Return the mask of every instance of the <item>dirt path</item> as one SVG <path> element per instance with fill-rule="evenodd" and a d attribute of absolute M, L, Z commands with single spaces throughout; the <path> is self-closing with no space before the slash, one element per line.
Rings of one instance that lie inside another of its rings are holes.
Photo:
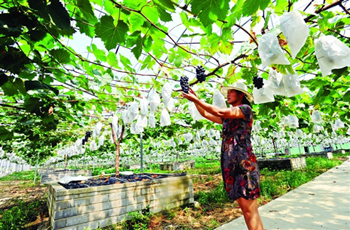
<path fill-rule="evenodd" d="M 27 205 L 34 202 L 38 201 L 36 208 L 41 211 L 37 213 L 36 212 L 35 216 L 30 216 L 31 222 L 25 225 L 26 229 L 48 229 L 49 223 L 48 210 L 46 206 L 47 193 L 46 192 L 47 188 L 39 185 L 35 186 L 31 181 L 0 181 L 0 218 L 2 218 L 2 212 L 10 209 L 15 206 L 18 206 L 20 201 L 22 202 L 22 205 Z"/>

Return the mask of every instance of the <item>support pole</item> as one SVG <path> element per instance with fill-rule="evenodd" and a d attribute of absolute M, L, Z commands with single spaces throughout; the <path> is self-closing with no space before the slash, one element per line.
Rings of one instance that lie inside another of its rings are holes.
<path fill-rule="evenodd" d="M 142 133 L 141 131 L 140 138 L 140 150 L 141 164 L 141 174 L 143 174 L 143 143 L 142 142 L 143 138 Z"/>
<path fill-rule="evenodd" d="M 36 178 L 38 166 L 38 158 L 37 158 L 35 171 L 34 180 L 34 186 L 36 182 Z"/>

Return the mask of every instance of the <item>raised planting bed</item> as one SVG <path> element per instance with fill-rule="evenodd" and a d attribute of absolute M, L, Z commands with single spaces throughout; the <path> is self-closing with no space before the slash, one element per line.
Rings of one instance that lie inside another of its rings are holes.
<path fill-rule="evenodd" d="M 324 157 L 330 159 L 334 158 L 333 157 L 333 153 L 331 152 L 319 152 L 321 153 L 316 153 L 304 154 L 298 155 L 301 157 Z"/>
<path fill-rule="evenodd" d="M 191 169 L 195 168 L 195 161 L 187 161 L 183 162 L 172 162 L 160 163 L 160 168 L 161 170 L 176 171 L 182 170 Z"/>
<path fill-rule="evenodd" d="M 67 170 L 61 169 L 63 170 L 43 169 L 45 170 L 39 170 L 39 174 L 41 175 L 41 184 L 46 184 L 54 182 L 58 182 L 59 180 L 60 179 L 66 176 L 76 176 L 80 175 L 85 176 L 91 176 L 92 174 L 92 170 L 84 170 L 80 169 L 72 170 Z"/>
<path fill-rule="evenodd" d="M 291 170 L 300 169 L 306 167 L 306 164 L 305 157 L 299 157 L 297 158 L 288 158 L 268 159 L 259 159 L 257 160 L 259 169 L 267 168 L 270 170 L 284 170 L 282 169 Z"/>
<path fill-rule="evenodd" d="M 51 227 L 53 229 L 94 229 L 103 227 L 117 223 L 128 217 L 127 213 L 148 208 L 151 212 L 155 213 L 165 209 L 177 207 L 187 204 L 194 203 L 193 188 L 192 177 L 187 175 L 165 174 L 142 174 L 147 176 L 140 181 L 134 182 L 129 182 L 127 177 L 123 182 L 119 178 L 109 179 L 111 178 L 97 180 L 100 186 L 84 188 L 67 189 L 58 183 L 53 183 L 48 185 L 48 205 Z M 103 183 L 109 183 L 116 182 L 115 184 L 103 185 Z M 154 176 L 158 175 L 158 179 Z"/>

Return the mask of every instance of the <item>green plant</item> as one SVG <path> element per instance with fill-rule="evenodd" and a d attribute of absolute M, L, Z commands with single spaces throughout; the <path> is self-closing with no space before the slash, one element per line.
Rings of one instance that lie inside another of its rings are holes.
<path fill-rule="evenodd" d="M 222 181 L 219 185 L 209 192 L 204 192 L 200 191 L 195 195 L 195 199 L 199 201 L 198 202 L 202 204 L 221 203 L 225 203 L 229 201 L 225 190 L 223 184 L 223 182 Z"/>
<path fill-rule="evenodd" d="M 127 214 L 128 218 L 127 217 L 128 220 L 122 222 L 122 225 L 123 229 L 142 230 L 148 230 L 148 226 L 150 223 L 150 217 L 154 216 L 153 215 L 150 211 L 150 209 L 148 205 L 147 208 L 146 208 L 141 211 L 136 211 L 130 212 Z"/>
<path fill-rule="evenodd" d="M 24 202 L 21 200 L 16 200 L 12 201 L 17 205 L 5 211 L 3 210 L 0 211 L 0 215 L 2 215 L 2 218 L 0 220 L 0 229 L 12 230 L 19 229 L 24 229 L 26 224 L 36 219 L 41 210 L 41 208 L 45 202 L 44 200 L 37 200 L 33 202 L 28 203 Z"/>
<path fill-rule="evenodd" d="M 169 220 L 171 220 L 177 215 L 170 209 L 165 209 L 167 210 L 163 210 L 162 213 L 164 217 L 165 218 Z"/>
<path fill-rule="evenodd" d="M 260 171 L 261 175 L 260 188 L 261 186 L 261 194 L 267 199 L 272 199 L 276 197 L 280 196 L 284 194 L 290 190 L 295 188 L 303 184 L 308 182 L 317 176 L 331 168 L 336 166 L 342 163 L 342 161 L 334 159 L 329 159 L 321 157 L 310 157 L 306 159 L 307 167 L 302 169 L 291 171 L 287 170 L 275 171 L 270 171 L 265 168 Z"/>
<path fill-rule="evenodd" d="M 7 181 L 22 180 L 20 181 L 27 180 L 34 180 L 35 170 L 32 170 L 28 171 L 14 172 L 9 175 L 2 177 L 0 177 L 0 181 Z M 36 180 L 39 181 L 40 181 L 40 176 L 38 172 L 37 172 L 36 176 Z"/>

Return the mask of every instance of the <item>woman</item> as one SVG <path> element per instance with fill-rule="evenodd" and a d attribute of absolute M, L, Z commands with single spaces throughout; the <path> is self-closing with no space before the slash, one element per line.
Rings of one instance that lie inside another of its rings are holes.
<path fill-rule="evenodd" d="M 247 92 L 247 88 L 243 82 L 237 82 L 231 86 L 221 88 L 221 92 L 227 97 L 227 101 L 233 107 L 223 109 L 199 100 L 195 93 L 191 88 L 188 94 L 183 93 L 183 96 L 194 103 L 201 115 L 209 120 L 219 124 L 223 124 L 221 158 L 221 166 L 224 185 L 228 196 L 232 203 L 236 200 L 242 210 L 246 224 L 249 230 L 263 230 L 263 225 L 258 212 L 258 206 L 257 199 L 260 195 L 259 176 L 259 171 L 255 156 L 252 152 L 251 141 L 250 136 L 253 122 L 252 117 L 252 110 L 250 104 L 254 98 Z"/>

